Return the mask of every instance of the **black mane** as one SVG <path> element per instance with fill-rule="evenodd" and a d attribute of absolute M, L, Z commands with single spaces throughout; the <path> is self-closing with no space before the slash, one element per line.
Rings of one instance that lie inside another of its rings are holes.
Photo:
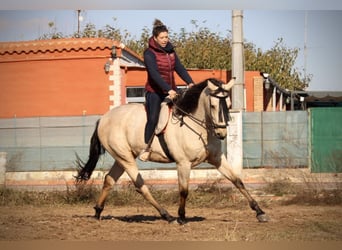
<path fill-rule="evenodd" d="M 192 87 L 188 89 L 175 101 L 176 105 L 177 109 L 176 107 L 175 113 L 178 115 L 187 115 L 185 114 L 191 113 L 195 111 L 198 105 L 199 98 L 201 93 L 208 83 L 208 81 L 210 81 L 217 86 L 222 86 L 223 82 L 215 78 L 209 78 L 197 84 L 196 84 Z"/>

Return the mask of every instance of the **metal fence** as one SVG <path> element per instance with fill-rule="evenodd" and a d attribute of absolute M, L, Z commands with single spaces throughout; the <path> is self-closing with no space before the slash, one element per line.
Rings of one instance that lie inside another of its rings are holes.
<path fill-rule="evenodd" d="M 80 116 L 76 117 L 49 117 L 0 119 L 0 151 L 7 151 L 7 171 L 38 171 L 61 170 L 68 170 L 75 169 L 74 161 L 76 152 L 82 157 L 87 156 L 89 145 L 89 139 L 94 129 L 95 123 L 99 116 Z"/>
<path fill-rule="evenodd" d="M 64 171 L 77 169 L 75 162 L 76 158 L 75 154 L 77 153 L 83 161 L 87 161 L 91 136 L 94 130 L 96 121 L 100 118 L 100 115 L 86 116 L 61 117 L 46 117 L 22 118 L 0 119 L 0 152 L 7 152 L 7 171 L 19 172 L 22 171 L 49 171 L 53 170 Z M 165 169 L 175 168 L 175 164 L 161 164 L 150 162 L 142 162 L 138 160 L 139 167 L 142 169 L 156 169 L 160 168 Z M 112 157 L 107 153 L 100 157 L 97 167 L 98 170 L 105 170 L 110 168 L 113 163 Z M 208 167 L 206 163 L 201 167 Z"/>
<path fill-rule="evenodd" d="M 244 168 L 255 167 L 308 167 L 308 138 L 309 134 L 308 127 L 308 111 L 287 111 L 285 112 L 263 112 L 243 113 L 243 154 Z"/>
<path fill-rule="evenodd" d="M 311 130 L 310 147 L 311 171 L 317 173 L 342 173 L 342 107 L 328 107 L 326 108 L 316 108 L 310 109 L 310 132 Z"/>
<path fill-rule="evenodd" d="M 62 117 L 15 118 L 7 119 L 0 119 L 0 151 L 7 152 L 7 171 L 39 171 L 62 170 L 75 170 L 75 152 L 84 160 L 88 159 L 89 142 L 97 120 L 101 116 L 86 116 Z M 291 112 L 275 112 L 243 113 L 243 149 L 244 167 L 297 167 L 308 166 L 308 114 L 304 111 L 295 111 Z M 176 164 L 162 164 L 138 161 L 140 169 L 165 169 L 174 168 Z M 113 163 L 112 157 L 105 153 L 98 163 L 97 169 L 108 169 Z M 207 163 L 200 166 L 208 168 Z"/>

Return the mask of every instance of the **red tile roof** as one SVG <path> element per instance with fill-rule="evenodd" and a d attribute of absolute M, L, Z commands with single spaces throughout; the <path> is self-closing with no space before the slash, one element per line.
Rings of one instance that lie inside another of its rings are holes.
<path fill-rule="evenodd" d="M 85 50 L 106 49 L 111 49 L 113 45 L 118 48 L 122 48 L 123 49 L 134 56 L 140 59 L 140 56 L 135 53 L 127 48 L 124 48 L 120 42 L 113 40 L 102 38 L 69 38 L 67 39 L 38 40 L 15 42 L 0 42 L 0 55 L 10 54 L 19 54 L 24 53 L 28 54 L 41 52 L 41 53 L 58 51 L 56 52 L 76 50 L 74 51 Z"/>

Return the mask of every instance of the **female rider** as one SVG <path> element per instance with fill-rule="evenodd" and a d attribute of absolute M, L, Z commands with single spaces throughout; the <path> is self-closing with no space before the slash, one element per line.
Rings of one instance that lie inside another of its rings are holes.
<path fill-rule="evenodd" d="M 152 36 L 149 40 L 148 47 L 144 52 L 144 61 L 147 71 L 148 76 L 146 85 L 145 86 L 145 101 L 147 116 L 147 123 L 145 128 L 144 139 L 147 145 L 146 149 L 141 152 L 139 158 L 144 161 L 148 160 L 150 153 L 150 148 L 154 135 L 154 131 L 158 121 L 161 104 L 166 97 L 170 98 L 171 100 L 177 96 L 177 88 L 175 83 L 174 72 L 178 74 L 183 81 L 187 83 L 190 88 L 193 84 L 193 80 L 185 68 L 180 61 L 174 49 L 173 45 L 169 42 L 168 29 L 160 20 L 155 19 L 153 27 Z"/>

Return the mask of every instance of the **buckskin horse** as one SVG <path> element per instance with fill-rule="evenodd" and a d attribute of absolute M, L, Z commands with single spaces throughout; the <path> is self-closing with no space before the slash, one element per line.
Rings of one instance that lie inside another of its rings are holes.
<path fill-rule="evenodd" d="M 158 140 L 154 140 L 151 146 L 151 152 L 149 160 L 154 162 L 165 163 L 176 162 L 178 177 L 179 193 L 180 197 L 177 220 L 180 225 L 186 223 L 185 211 L 186 201 L 188 194 L 190 171 L 202 162 L 206 162 L 213 165 L 223 176 L 233 183 L 236 187 L 247 199 L 250 207 L 255 211 L 258 221 L 265 222 L 269 219 L 246 189 L 241 179 L 237 176 L 229 165 L 225 156 L 221 149 L 221 140 L 226 137 L 229 117 L 228 111 L 231 104 L 229 94 L 235 80 L 231 79 L 227 84 L 217 79 L 210 78 L 190 88 L 174 102 L 172 114 L 168 118 L 167 126 L 162 134 L 157 136 Z M 146 114 L 143 104 L 133 103 L 117 107 L 107 112 L 97 121 L 95 130 L 91 138 L 88 161 L 84 163 L 78 157 L 78 172 L 76 177 L 77 181 L 85 181 L 89 179 L 101 155 L 106 151 L 115 159 L 114 163 L 104 180 L 103 188 L 94 208 L 96 218 L 100 219 L 108 195 L 113 186 L 125 171 L 134 184 L 138 192 L 160 213 L 161 217 L 169 222 L 177 219 L 170 215 L 153 197 L 139 172 L 136 159 L 140 152 L 146 147 L 143 136 L 146 122 Z"/>

